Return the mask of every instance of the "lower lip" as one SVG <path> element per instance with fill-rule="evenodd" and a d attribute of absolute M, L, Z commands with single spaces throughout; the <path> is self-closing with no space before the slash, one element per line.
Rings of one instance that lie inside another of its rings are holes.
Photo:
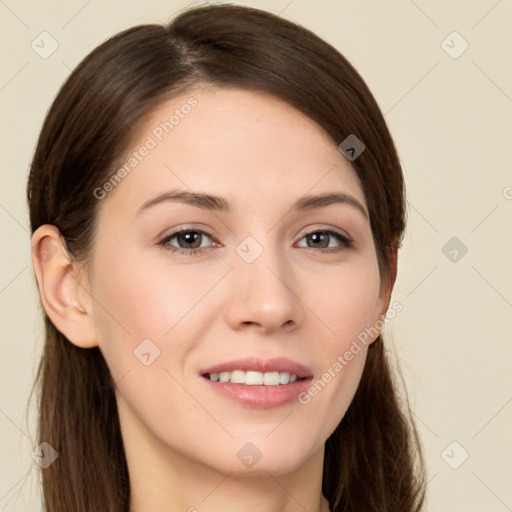
<path fill-rule="evenodd" d="M 251 385 L 237 384 L 228 382 L 224 383 L 212 381 L 205 377 L 201 378 L 210 386 L 213 391 L 234 401 L 253 408 L 264 409 L 276 408 L 286 404 L 296 399 L 300 393 L 304 391 L 309 387 L 311 379 L 305 379 L 284 385 L 267 386 L 263 385 Z"/>

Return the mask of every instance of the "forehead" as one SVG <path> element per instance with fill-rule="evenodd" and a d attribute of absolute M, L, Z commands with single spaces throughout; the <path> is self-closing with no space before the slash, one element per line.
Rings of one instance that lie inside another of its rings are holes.
<path fill-rule="evenodd" d="M 226 197 L 234 208 L 248 207 L 261 208 L 263 204 L 286 204 L 303 195 L 335 191 L 348 192 L 365 205 L 364 195 L 354 170 L 322 128 L 309 118 L 283 101 L 267 93 L 240 89 L 220 89 L 209 87 L 192 89 L 161 104 L 151 112 L 133 139 L 121 162 L 113 171 L 114 180 L 100 208 L 109 208 L 108 203 L 135 211 L 142 202 L 169 189 L 181 189 L 212 193 Z"/>

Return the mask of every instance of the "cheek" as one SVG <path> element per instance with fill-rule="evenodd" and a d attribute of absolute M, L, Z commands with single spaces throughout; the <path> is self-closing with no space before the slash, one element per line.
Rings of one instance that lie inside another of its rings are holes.
<path fill-rule="evenodd" d="M 197 342 L 204 337 L 205 326 L 210 325 L 214 314 L 211 299 L 215 294 L 207 294 L 223 275 L 223 269 L 197 273 L 193 265 L 178 267 L 152 261 L 150 265 L 139 256 L 130 257 L 129 251 L 123 253 L 123 258 L 113 259 L 114 251 L 106 249 L 103 256 L 98 252 L 95 276 L 92 291 L 96 300 L 94 317 L 101 351 L 116 382 L 130 373 L 127 382 L 139 383 L 126 391 L 135 398 L 139 392 L 150 393 L 155 401 L 160 390 L 172 388 L 179 394 L 181 387 L 169 376 L 174 374 L 178 378 Z"/>
<path fill-rule="evenodd" d="M 315 273 L 315 279 L 311 280 L 310 275 L 304 282 L 308 283 L 304 290 L 305 300 L 312 312 L 317 318 L 319 327 L 322 333 L 323 345 L 322 349 L 331 356 L 347 350 L 353 340 L 362 332 L 373 324 L 379 301 L 380 284 L 377 263 L 370 259 L 361 259 L 353 264 L 341 265 L 337 268 L 331 267 Z"/>
<path fill-rule="evenodd" d="M 113 257 L 114 251 L 106 249 L 96 257 L 95 265 L 96 271 L 92 291 L 97 307 L 95 307 L 95 320 L 100 332 L 100 344 L 111 344 L 115 339 L 129 337 L 131 343 L 136 344 L 146 338 L 161 340 L 180 322 L 201 298 L 210 286 L 213 279 L 205 279 L 204 275 L 182 268 L 166 266 L 135 254 L 131 255 L 129 251 L 125 251 L 121 257 Z"/>
<path fill-rule="evenodd" d="M 369 343 L 372 339 L 369 332 L 374 323 L 378 304 L 380 285 L 377 262 L 372 260 L 359 265 L 341 266 L 334 272 L 316 273 L 315 286 L 306 296 L 309 303 L 314 305 L 311 309 L 318 318 L 319 333 L 323 334 L 315 338 L 315 351 L 319 356 L 320 365 L 311 386 L 298 400 L 310 410 L 310 417 L 326 422 L 322 428 L 326 432 L 333 430 L 346 412 L 357 389 L 364 368 Z"/>
<path fill-rule="evenodd" d="M 97 260 L 93 291 L 95 296 L 95 321 L 98 333 L 100 348 L 114 380 L 120 415 L 124 418 L 123 428 L 130 429 L 144 425 L 144 430 L 152 431 L 167 444 L 177 444 L 169 432 L 169 425 L 174 425 L 177 418 L 187 414 L 196 421 L 187 422 L 187 431 L 180 431 L 182 437 L 190 438 L 190 443 L 204 435 L 204 424 L 210 419 L 201 408 L 197 407 L 187 391 L 187 382 L 183 380 L 182 368 L 194 346 L 194 341 L 197 337 L 195 326 L 199 325 L 197 315 L 205 316 L 205 311 L 198 302 L 217 279 L 213 275 L 206 279 L 200 276 L 192 277 L 192 272 L 179 272 L 177 268 L 169 269 L 130 260 L 125 253 L 122 261 Z M 216 427 L 208 423 L 210 429 Z"/>
<path fill-rule="evenodd" d="M 91 286 L 91 293 L 94 299 L 94 320 L 97 331 L 99 345 L 115 381 L 128 372 L 142 365 L 140 359 L 147 360 L 149 356 L 141 354 L 150 353 L 150 360 L 155 360 L 161 349 L 161 342 L 163 335 L 170 327 L 169 320 L 166 316 L 168 308 L 161 292 L 162 284 L 152 276 L 150 269 L 145 267 L 144 262 L 130 257 L 129 251 L 125 251 L 121 254 L 112 247 L 105 244 L 104 249 L 95 255 L 93 279 Z"/>

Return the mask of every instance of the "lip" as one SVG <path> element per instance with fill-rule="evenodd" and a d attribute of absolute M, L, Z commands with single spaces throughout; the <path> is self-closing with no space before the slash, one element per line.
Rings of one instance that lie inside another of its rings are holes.
<path fill-rule="evenodd" d="M 200 371 L 201 375 L 226 371 L 230 372 L 236 370 L 266 372 L 285 372 L 297 375 L 301 379 L 306 379 L 312 377 L 312 372 L 305 366 L 290 359 L 279 357 L 268 359 L 261 359 L 252 357 L 234 360 L 218 364 Z"/>
<path fill-rule="evenodd" d="M 308 368 L 301 364 L 285 358 L 262 359 L 254 358 L 245 358 L 222 363 L 200 371 L 201 379 L 213 392 L 250 408 L 265 409 L 277 408 L 297 399 L 298 395 L 309 387 L 312 379 L 312 373 Z M 212 381 L 204 375 L 211 373 L 219 373 L 223 371 L 233 371 L 235 370 L 267 372 L 276 371 L 296 374 L 300 380 L 284 385 L 269 386 L 261 385 L 246 385 L 227 382 L 223 383 Z"/>

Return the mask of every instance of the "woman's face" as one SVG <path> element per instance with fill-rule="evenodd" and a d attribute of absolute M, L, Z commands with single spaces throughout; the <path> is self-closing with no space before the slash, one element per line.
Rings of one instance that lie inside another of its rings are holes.
<path fill-rule="evenodd" d="M 368 349 L 357 337 L 376 322 L 389 304 L 382 289 L 363 190 L 351 165 L 314 122 L 280 100 L 259 92 L 214 88 L 189 91 L 161 105 L 148 119 L 118 168 L 125 166 L 109 183 L 94 191 L 99 203 L 98 225 L 87 285 L 93 299 L 93 317 L 98 343 L 114 378 L 123 435 L 131 453 L 143 458 L 165 455 L 166 460 L 188 460 L 226 472 L 288 472 L 322 452 L 324 443 L 344 415 L 358 386 Z M 312 197 L 338 193 L 340 200 L 311 201 Z"/>

